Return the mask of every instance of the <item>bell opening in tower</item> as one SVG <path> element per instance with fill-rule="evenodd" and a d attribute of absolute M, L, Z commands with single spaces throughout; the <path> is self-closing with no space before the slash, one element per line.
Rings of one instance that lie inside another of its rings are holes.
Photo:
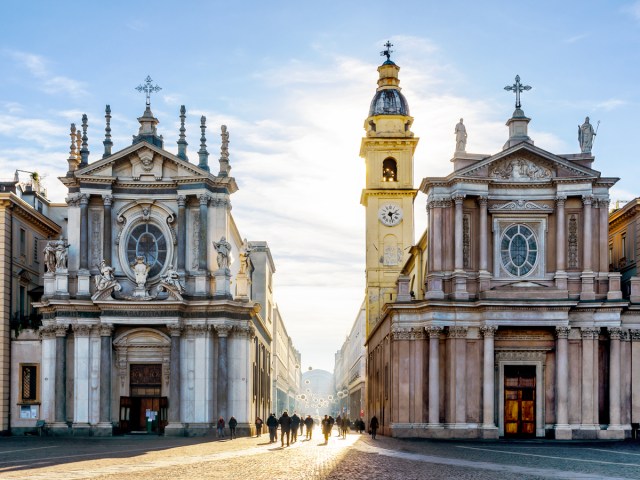
<path fill-rule="evenodd" d="M 397 182 L 397 164 L 395 159 L 391 158 L 388 158 L 383 161 L 383 182 Z"/>

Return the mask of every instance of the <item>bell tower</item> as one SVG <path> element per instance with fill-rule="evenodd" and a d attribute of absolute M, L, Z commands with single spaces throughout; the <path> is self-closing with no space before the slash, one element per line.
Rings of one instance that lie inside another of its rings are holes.
<path fill-rule="evenodd" d="M 369 114 L 364 123 L 366 134 L 361 143 L 360 156 L 364 158 L 366 166 L 365 187 L 362 192 L 361 203 L 366 208 L 366 309 L 368 334 L 380 319 L 381 310 L 384 304 L 395 301 L 397 280 L 410 248 L 414 242 L 414 221 L 413 204 L 417 191 L 413 186 L 413 155 L 419 140 L 411 130 L 413 119 L 409 113 L 409 106 L 401 92 L 398 75 L 400 68 L 390 59 L 391 45 L 388 41 L 382 54 L 388 58 L 378 69 L 379 74 L 378 87 L 371 103 Z"/>

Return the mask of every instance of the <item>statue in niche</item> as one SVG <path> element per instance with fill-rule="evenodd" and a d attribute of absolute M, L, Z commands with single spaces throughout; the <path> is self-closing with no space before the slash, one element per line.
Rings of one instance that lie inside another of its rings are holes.
<path fill-rule="evenodd" d="M 456 136 L 456 152 L 466 152 L 467 135 L 466 128 L 463 122 L 463 118 L 460 118 L 459 123 L 455 127 L 454 132 Z"/>
<path fill-rule="evenodd" d="M 56 265 L 56 270 L 61 269 L 67 269 L 68 254 L 68 250 L 69 245 L 62 239 L 57 242 L 56 247 L 55 253 Z"/>
<path fill-rule="evenodd" d="M 43 251 L 46 270 L 47 273 L 54 273 L 56 269 L 56 247 L 57 241 L 48 241 Z"/>
<path fill-rule="evenodd" d="M 238 274 L 246 274 L 247 270 L 248 270 L 249 258 L 252 249 L 250 249 L 247 241 L 245 237 L 241 246 L 239 253 L 239 259 L 240 265 Z"/>
<path fill-rule="evenodd" d="M 136 262 L 131 265 L 135 275 L 136 283 L 138 288 L 144 288 L 150 268 L 150 266 L 145 263 L 143 256 L 136 256 Z"/>
<path fill-rule="evenodd" d="M 231 246 L 229 242 L 227 242 L 225 236 L 222 236 L 219 242 L 213 241 L 213 245 L 217 252 L 217 261 L 219 269 L 225 269 L 229 268 L 230 261 L 229 258 L 231 251 Z"/>
<path fill-rule="evenodd" d="M 578 138 L 582 154 L 583 153 L 591 153 L 594 138 L 596 134 L 593 127 L 590 123 L 589 117 L 585 117 L 585 121 L 582 125 L 578 127 Z"/>

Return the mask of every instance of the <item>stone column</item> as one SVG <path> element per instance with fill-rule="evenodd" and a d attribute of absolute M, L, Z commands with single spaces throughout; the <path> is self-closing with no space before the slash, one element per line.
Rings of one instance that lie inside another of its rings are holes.
<path fill-rule="evenodd" d="M 566 224 L 565 208 L 566 196 L 557 196 L 556 199 L 556 272 L 564 272 L 566 269 L 566 239 L 565 222 Z"/>
<path fill-rule="evenodd" d="M 179 436 L 183 434 L 183 426 L 181 420 L 181 335 L 182 329 L 179 323 L 174 323 L 166 325 L 171 337 L 169 391 L 168 424 L 165 429 L 165 434 L 175 436 Z"/>
<path fill-rule="evenodd" d="M 86 324 L 73 324 L 74 340 L 74 384 L 73 425 L 74 435 L 84 436 L 89 434 L 89 409 L 90 369 L 89 370 L 90 359 L 89 355 L 91 326 Z"/>
<path fill-rule="evenodd" d="M 177 255 L 177 270 L 181 273 L 185 271 L 186 258 L 186 197 L 182 195 L 177 196 L 178 210 L 178 216 L 177 220 L 178 224 Z M 206 245 L 204 245 L 205 249 Z"/>
<path fill-rule="evenodd" d="M 428 248 L 429 252 L 428 257 L 429 266 L 426 281 L 426 298 L 431 299 L 444 299 L 443 285 L 442 262 L 442 244 L 441 240 L 442 220 L 441 210 L 442 212 L 443 200 L 431 198 L 428 203 L 429 215 L 429 243 Z"/>
<path fill-rule="evenodd" d="M 592 251 L 593 226 L 592 223 L 592 209 L 593 197 L 589 195 L 584 195 L 583 200 L 583 269 L 581 277 L 582 283 L 582 287 L 580 297 L 581 300 L 595 300 L 594 282 L 595 276 L 593 272 Z"/>
<path fill-rule="evenodd" d="M 599 211 L 599 217 L 600 224 L 599 229 L 600 233 L 599 244 L 599 271 L 604 273 L 609 271 L 608 244 L 609 246 L 608 237 L 608 224 L 609 206 L 610 202 L 609 199 L 601 199 L 598 201 Z"/>
<path fill-rule="evenodd" d="M 485 291 L 490 289 L 490 274 L 488 270 L 488 239 L 487 216 L 487 205 L 488 201 L 487 197 L 482 196 L 478 197 L 479 213 L 479 283 L 480 281 L 479 291 Z"/>
<path fill-rule="evenodd" d="M 597 407 L 597 389 L 595 383 L 594 372 L 597 367 L 594 357 L 597 353 L 594 348 L 596 343 L 594 340 L 598 338 L 599 332 L 598 328 L 589 327 L 587 328 L 581 328 L 582 342 L 582 390 L 581 413 L 582 418 L 581 423 L 581 429 L 588 430 L 595 430 L 600 429 L 594 414 Z"/>
<path fill-rule="evenodd" d="M 454 220 L 455 224 L 454 237 L 455 244 L 454 245 L 454 267 L 455 271 L 462 271 L 464 267 L 463 264 L 463 207 L 464 195 L 457 194 L 452 197 L 455 205 L 455 216 Z"/>
<path fill-rule="evenodd" d="M 425 328 L 429 336 L 429 364 L 428 393 L 429 408 L 428 417 L 428 428 L 442 428 L 440 421 L 440 379 L 439 356 L 439 339 L 442 331 L 442 327 L 436 326 L 429 326 Z"/>
<path fill-rule="evenodd" d="M 112 195 L 107 195 L 103 197 L 104 208 L 103 213 L 103 258 L 109 266 L 113 266 L 112 257 Z"/>
<path fill-rule="evenodd" d="M 44 379 L 41 383 L 42 387 L 40 396 L 41 402 L 41 407 L 40 418 L 44 420 L 48 423 L 53 423 L 55 419 L 54 409 L 55 407 L 55 375 L 56 353 L 56 330 L 55 325 L 44 325 L 39 328 L 39 332 L 42 347 L 41 352 L 41 367 L 40 378 Z"/>
<path fill-rule="evenodd" d="M 494 351 L 494 337 L 498 327 L 494 325 L 484 325 L 480 329 L 484 337 L 483 375 L 483 420 L 482 429 L 487 430 L 497 430 L 495 423 L 495 407 L 494 403 L 495 396 L 494 373 L 495 362 Z"/>
<path fill-rule="evenodd" d="M 82 270 L 88 270 L 88 231 L 89 227 L 88 216 L 88 211 L 89 195 L 83 193 L 80 198 L 80 231 L 79 268 Z"/>
<path fill-rule="evenodd" d="M 572 438 L 572 434 L 568 419 L 568 388 L 569 380 L 568 357 L 568 336 L 570 328 L 566 326 L 558 326 L 556 329 L 557 338 L 556 345 L 556 414 L 555 439 L 569 440 Z"/>
<path fill-rule="evenodd" d="M 66 406 L 66 357 L 67 335 L 68 325 L 56 325 L 56 353 L 55 376 L 55 423 L 66 429 L 67 427 L 66 423 L 67 419 Z"/>
<path fill-rule="evenodd" d="M 112 393 L 111 384 L 112 362 L 112 341 L 113 325 L 109 324 L 100 324 L 101 347 L 100 360 L 100 400 L 99 423 L 107 424 L 103 426 L 108 428 L 111 432 L 111 397 Z"/>
<path fill-rule="evenodd" d="M 216 325 L 215 327 L 218 337 L 218 359 L 217 404 L 218 411 L 214 413 L 214 418 L 222 417 L 227 419 L 228 395 L 228 382 L 229 374 L 228 351 L 228 337 L 231 331 L 231 325 Z"/>
<path fill-rule="evenodd" d="M 609 327 L 610 344 L 609 401 L 610 412 L 609 429 L 622 429 L 621 422 L 621 385 L 620 381 L 621 371 L 620 340 L 622 331 L 619 327 Z"/>
<path fill-rule="evenodd" d="M 453 339 L 452 344 L 455 345 L 454 360 L 455 401 L 454 406 L 454 423 L 459 424 L 466 424 L 466 345 L 468 328 L 463 326 L 453 326 L 449 328 L 449 337 Z"/>
<path fill-rule="evenodd" d="M 199 270 L 202 272 L 206 272 L 208 263 L 207 254 L 208 250 L 207 235 L 208 225 L 207 216 L 209 197 L 205 194 L 199 195 L 200 213 L 200 230 L 199 235 L 200 239 L 199 244 L 200 244 L 199 253 Z"/>

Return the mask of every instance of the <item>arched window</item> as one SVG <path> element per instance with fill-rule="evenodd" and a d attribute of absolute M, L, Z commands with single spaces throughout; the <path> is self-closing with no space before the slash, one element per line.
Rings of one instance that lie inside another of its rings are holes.
<path fill-rule="evenodd" d="M 397 181 L 397 164 L 394 158 L 388 158 L 383 161 L 383 182 L 393 182 Z"/>

